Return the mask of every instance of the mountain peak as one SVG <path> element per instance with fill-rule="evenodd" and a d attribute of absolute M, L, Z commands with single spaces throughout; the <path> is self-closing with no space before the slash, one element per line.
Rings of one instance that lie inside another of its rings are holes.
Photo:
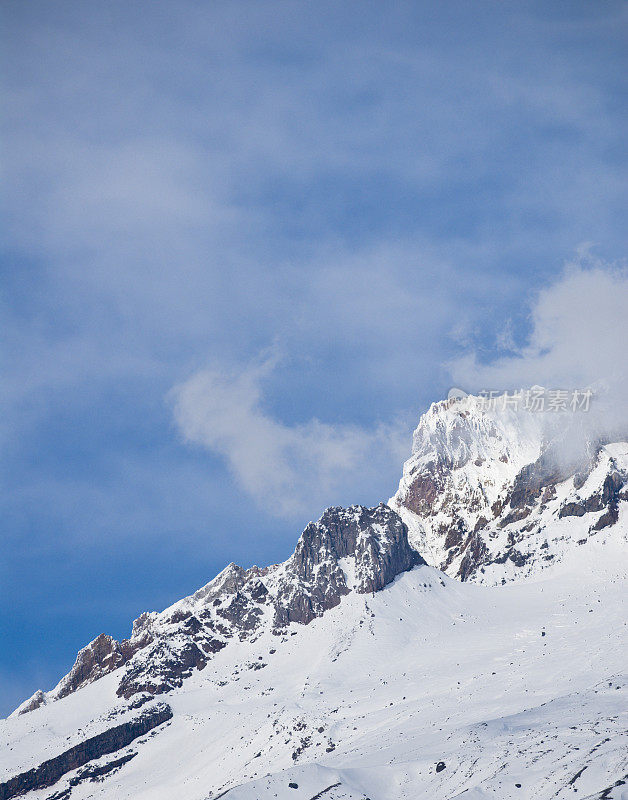
<path fill-rule="evenodd" d="M 567 552 L 584 544 L 601 531 L 612 528 L 619 516 L 619 501 L 625 498 L 628 481 L 627 445 L 593 438 L 577 414 L 561 416 L 511 407 L 505 399 L 498 397 L 489 409 L 485 399 L 469 395 L 432 404 L 414 432 L 412 455 L 405 464 L 398 491 L 388 503 L 400 514 L 409 529 L 411 542 L 431 563 L 456 578 L 495 583 L 537 574 L 540 570 L 560 562 Z M 560 523 L 574 505 L 583 510 L 579 524 Z M 598 540 L 619 535 L 618 529 L 599 535 Z"/>

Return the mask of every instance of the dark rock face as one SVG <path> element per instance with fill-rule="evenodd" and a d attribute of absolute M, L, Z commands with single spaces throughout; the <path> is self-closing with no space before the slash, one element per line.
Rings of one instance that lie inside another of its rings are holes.
<path fill-rule="evenodd" d="M 628 481 L 628 476 L 618 471 L 612 471 L 606 478 L 603 485 L 601 500 L 603 505 L 609 505 L 617 503 L 622 489 Z"/>
<path fill-rule="evenodd" d="M 149 644 L 151 640 L 149 636 L 141 636 L 119 642 L 109 635 L 101 634 L 78 653 L 76 661 L 71 670 L 58 688 L 55 699 L 60 699 L 127 663 L 137 651 Z M 26 713 L 35 709 L 46 702 L 46 698 L 43 692 L 37 691 L 27 705 L 21 709 L 20 714 Z"/>
<path fill-rule="evenodd" d="M 124 640 L 120 643 L 107 634 L 102 634 L 80 652 L 67 680 L 61 690 L 59 696 L 63 697 L 75 691 L 82 686 L 116 669 L 129 661 L 133 654 L 149 643 L 149 638 L 145 637 L 134 640 Z"/>
<path fill-rule="evenodd" d="M 427 514 L 431 513 L 435 500 L 442 491 L 444 486 L 442 466 L 435 462 L 428 465 L 425 471 L 415 476 L 404 499 L 404 505 L 410 510 L 419 515 Z"/>
<path fill-rule="evenodd" d="M 218 608 L 217 614 L 237 629 L 243 639 L 256 627 L 263 613 L 258 605 L 264 604 L 268 593 L 265 586 L 259 581 L 255 581 L 248 588 L 248 592 L 238 591 L 222 606 Z"/>
<path fill-rule="evenodd" d="M 116 759 L 111 760 L 104 764 L 98 766 L 94 765 L 92 766 L 88 765 L 77 773 L 78 774 L 69 780 L 70 786 L 76 786 L 87 780 L 94 781 L 114 771 L 116 771 L 126 763 L 134 758 L 138 754 L 135 752 L 130 752 Z"/>
<path fill-rule="evenodd" d="M 396 513 L 383 503 L 374 508 L 356 506 L 346 509 L 336 507 L 327 509 L 319 521 L 308 525 L 301 537 L 293 556 L 294 572 L 302 579 L 312 580 L 313 572 L 322 565 L 331 563 L 336 565 L 339 559 L 355 557 L 357 582 L 354 589 L 360 594 L 381 590 L 399 574 L 425 562 L 409 545 L 407 537 L 407 528 Z"/>
<path fill-rule="evenodd" d="M 111 728 L 78 744 L 55 757 L 44 762 L 37 767 L 16 776 L 5 782 L 0 784 L 0 800 L 6 800 L 32 790 L 46 788 L 53 785 L 65 774 L 107 754 L 115 752 L 127 746 L 136 739 L 172 718 L 172 711 L 168 705 L 162 703 L 145 711 L 133 720 Z"/>
<path fill-rule="evenodd" d="M 41 690 L 37 690 L 29 700 L 22 708 L 19 713 L 22 714 L 32 711 L 38 708 L 46 703 L 46 698 L 44 692 Z"/>
<path fill-rule="evenodd" d="M 43 703 L 63 697 L 115 670 L 121 670 L 116 695 L 128 699 L 136 695 L 159 695 L 177 688 L 196 670 L 202 670 L 210 658 L 235 638 L 243 641 L 258 635 L 265 627 L 280 635 L 289 623 L 306 624 L 340 603 L 343 596 L 353 591 L 363 594 L 381 590 L 394 580 L 397 575 L 425 562 L 408 543 L 407 529 L 399 516 L 385 504 L 374 507 L 328 508 L 319 521 L 308 525 L 299 540 L 292 556 L 283 564 L 265 568 L 252 567 L 246 570 L 234 564 L 230 565 L 215 579 L 193 595 L 162 614 L 142 614 L 134 623 L 131 637 L 120 642 L 103 634 L 81 651 L 71 671 L 48 699 L 43 692 L 38 692 L 20 712 L 31 711 Z"/>
<path fill-rule="evenodd" d="M 592 531 L 599 531 L 616 523 L 619 516 L 619 503 L 622 498 L 622 490 L 628 482 L 628 476 L 617 470 L 613 470 L 605 478 L 601 491 L 577 502 L 564 503 L 558 514 L 560 518 L 572 516 L 580 517 L 592 512 L 606 511 L 591 528 Z"/>
<path fill-rule="evenodd" d="M 521 509 L 532 504 L 540 497 L 543 490 L 550 488 L 572 476 L 577 469 L 582 467 L 582 458 L 569 464 L 556 457 L 551 449 L 546 451 L 534 462 L 524 467 L 516 477 L 508 499 L 511 509 Z"/>
<path fill-rule="evenodd" d="M 161 694 L 181 686 L 184 679 L 190 676 L 194 668 L 203 669 L 208 661 L 194 641 L 185 641 L 182 646 L 176 649 L 170 648 L 167 641 L 158 641 L 151 655 L 154 664 L 160 667 L 155 670 L 147 670 L 144 662 L 130 664 L 123 676 L 116 692 L 118 696 L 127 699 L 138 693 L 143 692 L 153 695 Z"/>
<path fill-rule="evenodd" d="M 481 537 L 476 533 L 472 535 L 465 550 L 465 554 L 460 564 L 459 573 L 460 580 L 464 581 L 468 579 L 471 574 L 482 564 L 486 563 L 488 552 L 487 548 Z"/>
<path fill-rule="evenodd" d="M 329 609 L 339 604 L 341 597 L 353 590 L 361 594 L 379 591 L 389 584 L 397 575 L 425 562 L 409 545 L 406 527 L 397 514 L 384 504 L 368 509 L 357 505 L 348 509 L 336 507 L 328 508 L 319 521 L 308 525 L 302 535 L 289 564 L 291 578 L 285 581 L 277 596 L 275 619 L 275 626 L 279 628 L 291 622 L 306 624 Z M 354 562 L 355 584 L 348 587 L 346 576 L 338 561 L 350 557 Z"/>
<path fill-rule="evenodd" d="M 607 476 L 603 485 L 599 503 L 602 508 L 606 507 L 607 511 L 601 516 L 592 528 L 592 531 L 598 531 L 615 524 L 619 517 L 619 501 L 623 498 L 622 490 L 628 482 L 628 476 L 618 471 L 614 471 Z"/>
<path fill-rule="evenodd" d="M 560 508 L 559 514 L 559 518 L 574 516 L 580 517 L 585 515 L 589 509 L 584 502 L 572 502 L 566 503 Z"/>

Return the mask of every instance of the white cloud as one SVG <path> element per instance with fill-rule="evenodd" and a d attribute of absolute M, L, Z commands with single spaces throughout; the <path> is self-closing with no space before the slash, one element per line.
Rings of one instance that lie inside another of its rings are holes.
<path fill-rule="evenodd" d="M 449 365 L 453 381 L 475 392 L 484 389 L 511 390 L 536 384 L 551 388 L 572 390 L 592 387 L 600 392 L 588 421 L 588 427 L 601 434 L 608 433 L 619 427 L 625 432 L 628 427 L 628 360 L 626 354 L 628 342 L 628 271 L 620 265 L 607 264 L 593 257 L 585 247 L 575 262 L 568 265 L 560 279 L 538 292 L 533 301 L 530 315 L 531 329 L 526 345 L 489 363 L 481 363 L 476 352 L 472 350 Z"/>
<path fill-rule="evenodd" d="M 210 369 L 202 370 L 171 391 L 176 423 L 187 441 L 201 445 L 225 458 L 241 487 L 261 505 L 275 515 L 289 517 L 308 512 L 316 513 L 326 505 L 343 502 L 353 491 L 357 502 L 391 467 L 398 469 L 409 451 L 410 439 L 408 426 L 400 422 L 366 429 L 355 425 L 332 425 L 313 419 L 301 424 L 287 425 L 271 416 L 262 407 L 262 384 L 275 366 L 275 358 L 249 366 L 238 372 Z"/>

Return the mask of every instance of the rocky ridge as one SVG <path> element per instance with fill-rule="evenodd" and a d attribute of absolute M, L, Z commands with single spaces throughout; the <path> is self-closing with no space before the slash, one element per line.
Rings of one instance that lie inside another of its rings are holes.
<path fill-rule="evenodd" d="M 138 695 L 159 695 L 179 687 L 194 670 L 202 670 L 210 659 L 233 640 L 253 641 L 268 629 L 281 640 L 291 623 L 307 624 L 341 602 L 342 597 L 352 592 L 364 594 L 377 592 L 393 581 L 397 575 L 425 562 L 409 544 L 406 527 L 398 515 L 383 503 L 373 508 L 358 506 L 328 508 L 318 521 L 308 524 L 298 541 L 293 555 L 284 563 L 262 568 L 256 566 L 246 569 L 232 563 L 206 586 L 160 613 L 143 613 L 133 624 L 131 636 L 121 642 L 103 633 L 81 650 L 71 670 L 51 692 L 38 691 L 13 713 L 23 714 L 64 697 L 116 670 L 120 670 L 117 695 L 127 700 Z"/>

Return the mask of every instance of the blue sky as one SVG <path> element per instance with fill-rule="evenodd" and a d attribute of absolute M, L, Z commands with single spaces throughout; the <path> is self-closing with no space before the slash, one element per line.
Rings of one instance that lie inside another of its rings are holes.
<path fill-rule="evenodd" d="M 483 366 L 518 358 L 539 329 L 539 291 L 563 285 L 565 264 L 574 261 L 601 285 L 600 314 L 618 290 L 618 262 L 625 257 L 625 96 L 627 7 L 622 2 L 212 2 L 4 2 L 2 10 L 3 235 L 2 240 L 2 555 L 0 559 L 0 714 L 40 687 L 49 688 L 71 666 L 77 649 L 104 630 L 122 638 L 143 609 L 160 609 L 206 582 L 229 561 L 265 563 L 287 557 L 303 525 L 331 503 L 375 503 L 393 493 L 418 415 L 460 376 L 471 386 Z"/>

